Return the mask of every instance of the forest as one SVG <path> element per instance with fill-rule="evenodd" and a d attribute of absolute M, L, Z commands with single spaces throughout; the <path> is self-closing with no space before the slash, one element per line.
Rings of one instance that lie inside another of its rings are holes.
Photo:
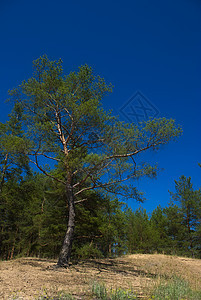
<path fill-rule="evenodd" d="M 134 211 L 124 203 L 112 198 L 94 192 L 88 201 L 79 204 L 76 208 L 76 225 L 72 256 L 74 260 L 90 258 L 115 257 L 127 253 L 160 253 L 201 258 L 201 219 L 200 206 L 201 198 L 200 191 L 194 191 L 189 178 L 182 176 L 175 184 L 179 188 L 169 206 L 164 208 L 159 206 L 149 215 L 143 207 Z M 15 170 L 16 173 L 9 176 L 4 185 L 1 194 L 1 218 L 0 247 L 1 259 L 6 260 L 21 256 L 30 256 L 54 258 L 58 257 L 67 225 L 68 208 L 66 206 L 65 192 L 60 185 L 49 180 L 42 174 L 35 173 L 19 178 L 19 170 Z"/>
<path fill-rule="evenodd" d="M 129 253 L 160 253 L 201 258 L 201 190 L 195 190 L 190 178 L 181 174 L 180 178 L 175 180 L 175 190 L 170 192 L 170 204 L 164 208 L 159 206 L 150 214 L 143 207 L 133 211 L 126 203 L 126 199 L 144 203 L 143 195 L 135 188 L 135 181 L 144 176 L 155 177 L 158 171 L 156 165 L 151 165 L 140 160 L 143 153 L 150 150 L 159 151 L 160 147 L 179 137 L 182 131 L 172 119 L 168 120 L 164 118 L 150 120 L 140 125 L 122 123 L 101 107 L 101 99 L 112 90 L 112 86 L 105 83 L 104 79 L 95 75 L 89 66 L 82 66 L 77 73 L 73 72 L 68 75 L 63 75 L 62 61 L 51 61 L 44 55 L 34 62 L 34 76 L 23 83 L 17 88 L 9 91 L 10 98 L 13 108 L 6 123 L 0 123 L 0 256 L 2 260 L 8 260 L 16 257 L 27 256 L 59 258 L 58 266 L 66 266 L 72 260 L 91 258 L 114 257 Z"/>

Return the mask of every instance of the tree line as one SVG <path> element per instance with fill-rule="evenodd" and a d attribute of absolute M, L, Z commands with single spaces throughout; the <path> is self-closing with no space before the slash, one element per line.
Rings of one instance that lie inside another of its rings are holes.
<path fill-rule="evenodd" d="M 113 257 L 130 253 L 161 253 L 187 256 L 201 258 L 201 192 L 193 190 L 190 178 L 182 176 L 175 183 L 175 191 L 172 195 L 172 199 L 169 205 L 164 208 L 158 206 L 150 215 L 142 207 L 134 211 L 116 198 L 112 198 L 107 195 L 92 193 L 87 201 L 76 206 L 76 223 L 72 256 L 74 260 L 90 258 Z M 6 260 L 21 256 L 29 256 L 57 258 L 59 255 L 66 229 L 68 217 L 68 209 L 66 202 L 65 190 L 62 185 L 38 173 L 33 173 L 20 178 L 11 178 L 5 183 L 1 194 L 0 217 L 0 247 L 1 259 Z"/>
<path fill-rule="evenodd" d="M 1 256 L 7 259 L 17 255 L 47 255 L 51 257 L 59 256 L 57 267 L 67 267 L 72 256 L 82 257 L 91 250 L 92 255 L 101 255 L 105 256 L 139 250 L 136 243 L 128 243 L 128 228 L 133 228 L 127 223 L 137 219 L 137 214 L 147 216 L 144 211 L 133 212 L 128 209 L 124 209 L 117 197 L 132 199 L 143 203 L 143 195 L 135 188 L 135 180 L 143 176 L 155 177 L 157 173 L 157 166 L 143 161 L 143 153 L 151 150 L 158 151 L 162 146 L 179 137 L 182 132 L 181 128 L 171 119 L 151 119 L 140 124 L 127 124 L 119 120 L 103 109 L 101 101 L 106 95 L 112 91 L 112 86 L 106 83 L 104 79 L 96 75 L 90 67 L 86 65 L 80 67 L 78 71 L 65 75 L 62 66 L 62 61 L 50 61 L 45 55 L 33 62 L 34 71 L 33 76 L 9 92 L 10 98 L 13 108 L 8 121 L 0 124 L 0 151 L 1 167 L 0 190 L 1 238 Z M 191 213 L 195 215 L 195 210 L 186 212 L 188 216 L 184 225 L 184 235 L 188 233 L 190 244 L 186 246 L 189 251 L 193 248 L 195 238 L 191 236 L 192 231 L 197 231 L 197 226 L 191 224 Z M 141 234 L 139 245 L 143 245 L 143 239 Z M 32 171 L 33 166 L 38 169 L 39 173 Z M 153 223 L 152 216 L 148 223 Z M 163 210 L 162 215 L 166 216 Z"/>

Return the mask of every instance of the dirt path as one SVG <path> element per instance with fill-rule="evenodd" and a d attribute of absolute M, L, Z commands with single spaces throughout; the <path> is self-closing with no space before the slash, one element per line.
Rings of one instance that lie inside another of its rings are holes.
<path fill-rule="evenodd" d="M 22 297 L 27 300 L 32 299 L 36 299 L 40 296 L 46 294 L 51 295 L 55 295 L 60 291 L 64 291 L 72 294 L 79 299 L 90 299 L 90 285 L 94 280 L 106 283 L 108 288 L 119 288 L 132 289 L 136 291 L 139 297 L 145 298 L 145 290 L 149 289 L 153 285 L 156 280 L 157 276 L 162 276 L 171 277 L 173 273 L 181 276 L 188 280 L 194 286 L 201 285 L 201 260 L 174 257 L 162 255 L 131 255 L 114 259 L 91 260 L 74 265 L 67 269 L 52 270 L 56 262 L 52 260 L 32 258 L 23 258 L 11 261 L 4 262 L 0 262 L 0 299 L 11 299 L 15 296 Z"/>

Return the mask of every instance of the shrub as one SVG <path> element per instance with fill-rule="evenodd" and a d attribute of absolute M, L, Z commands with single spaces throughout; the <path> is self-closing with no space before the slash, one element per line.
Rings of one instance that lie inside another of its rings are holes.
<path fill-rule="evenodd" d="M 76 249 L 76 255 L 77 255 L 79 259 L 98 258 L 102 258 L 103 256 L 100 250 L 93 245 L 94 244 L 89 243 L 84 245 L 79 249 Z"/>

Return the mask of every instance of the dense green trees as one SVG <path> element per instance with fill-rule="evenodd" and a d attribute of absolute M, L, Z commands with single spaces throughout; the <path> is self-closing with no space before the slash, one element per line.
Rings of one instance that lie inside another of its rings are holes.
<path fill-rule="evenodd" d="M 112 199 L 107 195 L 100 194 L 92 192 L 87 201 L 80 202 L 76 207 L 76 223 L 72 256 L 75 260 L 80 259 L 100 257 L 111 257 L 128 253 L 162 253 L 192 256 L 201 258 L 200 240 L 200 197 L 196 198 L 197 204 L 195 207 L 194 217 L 197 221 L 196 225 L 192 227 L 192 237 L 190 240 L 186 219 L 186 214 L 182 212 L 182 207 L 177 205 L 179 201 L 171 202 L 169 206 L 164 208 L 158 207 L 149 216 L 145 210 L 141 208 L 134 211 L 116 199 Z M 5 182 L 1 201 L 0 238 L 0 249 L 1 259 L 10 259 L 19 255 L 57 258 L 59 254 L 62 243 L 62 239 L 65 234 L 67 224 L 68 208 L 66 205 L 65 187 L 42 174 L 35 173 L 22 176 L 18 181 L 14 178 L 11 178 Z M 193 248 L 190 246 L 192 241 Z"/>
<path fill-rule="evenodd" d="M 183 234 L 180 238 L 183 240 L 182 247 L 185 252 L 190 251 L 194 255 L 198 251 L 197 247 L 198 245 L 197 243 L 200 238 L 198 233 L 201 223 L 200 207 L 201 207 L 201 190 L 194 190 L 191 181 L 191 177 L 187 178 L 182 175 L 177 182 L 175 179 L 175 193 L 171 192 L 172 199 L 178 203 L 178 210 L 183 230 Z"/>
<path fill-rule="evenodd" d="M 17 212 L 22 209 L 24 200 L 22 195 L 18 200 L 19 183 L 22 179 L 24 174 L 29 174 L 30 170 L 27 158 L 24 154 L 24 150 L 26 146 L 26 143 L 22 137 L 22 121 L 21 123 L 22 112 L 19 105 L 17 103 L 13 109 L 12 113 L 9 117 L 9 120 L 4 124 L 0 123 L 0 221 L 1 239 L 0 237 L 1 256 L 5 258 L 11 258 L 13 257 L 17 234 L 19 230 L 19 225 L 22 219 Z"/>
<path fill-rule="evenodd" d="M 128 251 L 129 253 L 142 252 L 148 253 L 150 250 L 150 243 L 153 237 L 153 236 L 148 216 L 146 212 L 146 210 L 140 209 L 139 209 L 134 212 L 130 210 L 128 210 L 127 217 L 127 237 Z"/>
<path fill-rule="evenodd" d="M 50 61 L 45 55 L 34 62 L 34 73 L 33 77 L 24 82 L 17 88 L 9 92 L 15 104 L 20 110 L 23 131 L 20 137 L 16 135 L 22 147 L 18 152 L 37 166 L 42 173 L 59 183 L 64 185 L 66 203 L 63 207 L 67 207 L 68 218 L 66 233 L 59 257 L 58 266 L 67 266 L 71 255 L 72 243 L 75 235 L 76 215 L 76 205 L 90 199 L 94 190 L 99 189 L 99 193 L 108 193 L 117 194 L 141 201 L 142 197 L 135 187 L 133 180 L 142 176 L 152 176 L 156 174 L 156 168 L 146 163 L 141 163 L 138 156 L 149 149 L 158 150 L 161 145 L 165 144 L 179 136 L 182 131 L 175 124 L 173 120 L 161 119 L 150 120 L 140 125 L 122 123 L 103 110 L 101 103 L 102 98 L 111 90 L 111 86 L 106 84 L 103 78 L 95 76 L 91 68 L 86 65 L 79 68 L 79 72 L 73 72 L 66 76 L 63 74 L 62 61 Z M 107 237 L 111 253 L 113 239 L 111 235 L 114 230 L 114 222 L 111 215 L 111 222 L 108 227 Z M 121 242 L 117 239 L 116 243 L 120 246 Z M 40 232 L 40 240 L 43 237 Z"/>

